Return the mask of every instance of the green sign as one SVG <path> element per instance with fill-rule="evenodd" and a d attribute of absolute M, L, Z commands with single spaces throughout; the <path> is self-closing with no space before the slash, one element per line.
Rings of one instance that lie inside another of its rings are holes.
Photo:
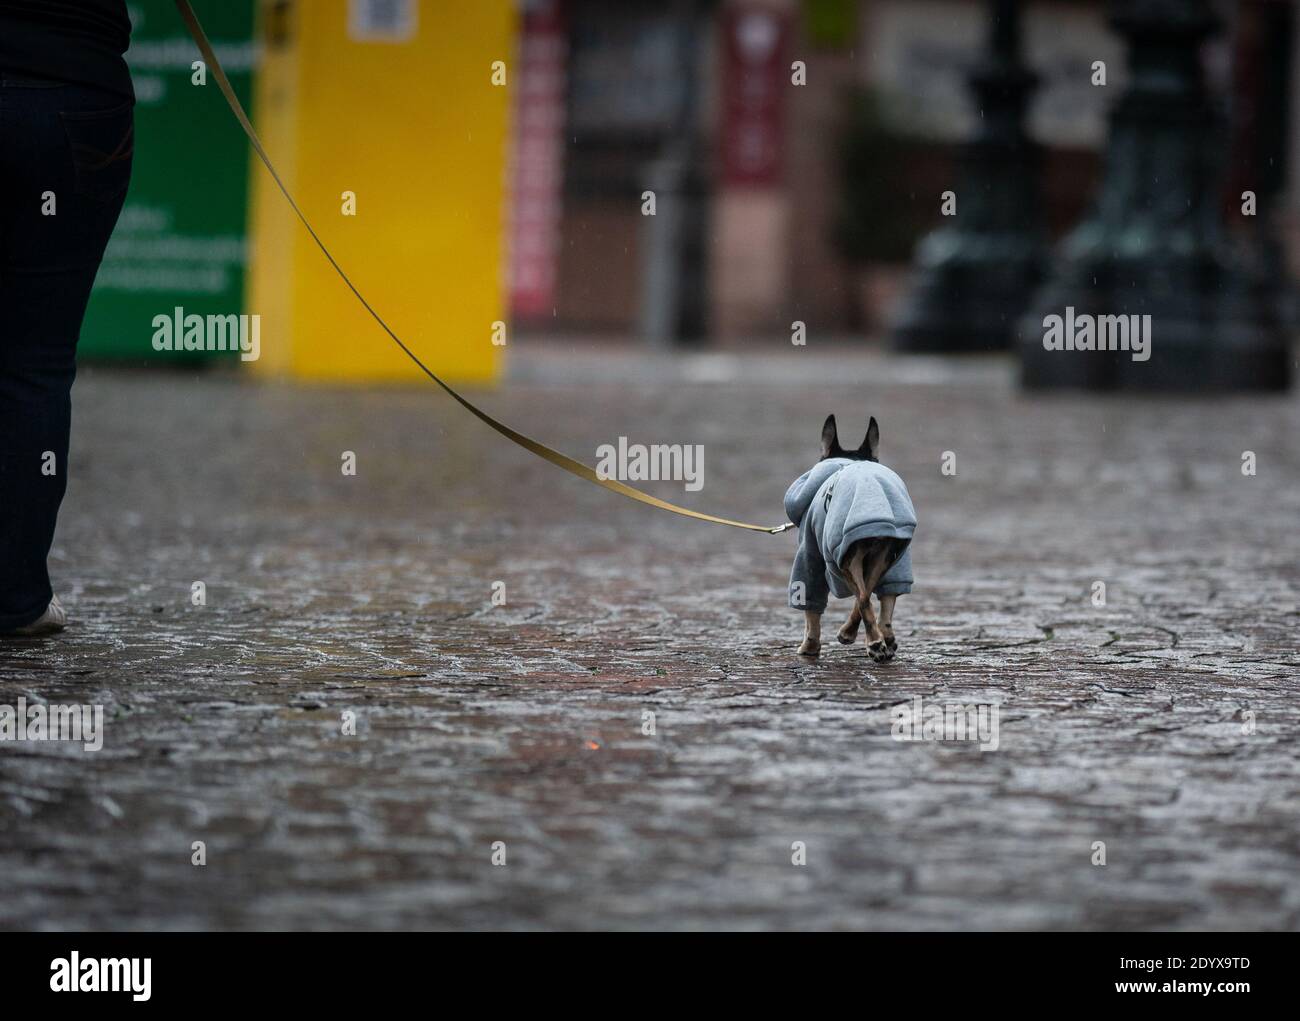
<path fill-rule="evenodd" d="M 852 49 L 855 44 L 857 29 L 857 0 L 804 0 L 803 7 L 805 32 L 809 40 L 814 46 L 824 49 Z"/>
<path fill-rule="evenodd" d="M 133 175 L 126 203 L 96 281 L 79 345 L 81 356 L 120 360 L 164 362 L 239 357 L 238 352 L 155 350 L 156 317 L 175 319 L 179 308 L 184 316 L 227 316 L 242 313 L 247 246 L 249 148 L 219 93 L 210 70 L 192 66 L 201 58 L 171 0 L 129 0 L 128 8 L 133 25 L 132 43 L 127 55 L 137 95 Z M 253 42 L 254 0 L 223 0 L 195 5 L 238 96 L 248 109 L 258 51 Z M 206 70 L 206 84 L 195 83 Z"/>

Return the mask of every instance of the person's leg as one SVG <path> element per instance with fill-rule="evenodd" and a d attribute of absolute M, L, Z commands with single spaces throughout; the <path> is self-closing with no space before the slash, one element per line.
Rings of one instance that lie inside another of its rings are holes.
<path fill-rule="evenodd" d="M 131 104 L 99 90 L 67 85 L 49 87 L 4 79 L 0 81 L 0 632 L 23 626 L 42 616 L 53 595 L 46 562 L 67 480 L 70 421 L 70 392 L 75 372 L 75 349 L 90 289 L 124 199 L 130 172 L 133 135 Z"/>

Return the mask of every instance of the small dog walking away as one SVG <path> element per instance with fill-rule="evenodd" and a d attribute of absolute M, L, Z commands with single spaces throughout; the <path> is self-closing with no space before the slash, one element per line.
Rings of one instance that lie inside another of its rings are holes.
<path fill-rule="evenodd" d="M 865 646 L 872 659 L 880 663 L 893 659 L 897 646 L 892 626 L 896 597 L 911 590 L 913 581 L 909 548 L 917 520 L 905 483 L 895 472 L 878 462 L 879 427 L 872 416 L 863 444 L 855 451 L 845 451 L 839 444 L 835 416 L 830 414 L 822 427 L 822 459 L 790 486 L 783 501 L 788 518 L 799 528 L 799 540 L 790 580 L 789 606 L 805 612 L 805 635 L 797 653 L 815 658 L 820 652 L 820 621 L 830 595 L 854 598 L 854 606 L 837 636 L 841 644 L 852 645 L 862 622 L 866 622 Z M 880 603 L 879 622 L 871 607 L 870 596 L 874 592 Z"/>

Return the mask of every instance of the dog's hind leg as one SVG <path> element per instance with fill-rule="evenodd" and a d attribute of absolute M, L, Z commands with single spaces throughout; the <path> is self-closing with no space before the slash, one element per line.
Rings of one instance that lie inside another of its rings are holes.
<path fill-rule="evenodd" d="M 879 597 L 880 607 L 880 626 L 883 638 L 889 651 L 896 652 L 897 644 L 892 626 L 892 621 L 897 595 L 883 595 Z"/>
<path fill-rule="evenodd" d="M 847 645 L 851 645 L 855 642 L 862 618 L 856 598 L 848 618 L 837 633 L 837 638 L 840 643 Z"/>
<path fill-rule="evenodd" d="M 855 546 L 848 565 L 849 575 L 859 593 L 857 610 L 867 627 L 864 639 L 868 653 L 875 662 L 886 662 L 893 658 L 893 651 L 887 646 L 871 606 L 870 597 L 888 567 L 890 552 L 889 544 L 878 541 L 867 541 Z"/>
<path fill-rule="evenodd" d="M 799 655 L 814 657 L 820 656 L 820 631 L 821 613 L 805 610 L 805 636 L 798 650 Z"/>

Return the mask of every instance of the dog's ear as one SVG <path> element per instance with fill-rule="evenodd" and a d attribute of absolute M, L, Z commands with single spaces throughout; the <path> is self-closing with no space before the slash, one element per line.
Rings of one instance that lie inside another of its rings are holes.
<path fill-rule="evenodd" d="M 821 435 L 822 457 L 825 458 L 842 456 L 843 452 L 838 439 L 836 417 L 832 414 L 826 418 Z"/>
<path fill-rule="evenodd" d="M 870 419 L 865 438 L 858 452 L 871 461 L 878 461 L 879 427 L 873 415 Z"/>

